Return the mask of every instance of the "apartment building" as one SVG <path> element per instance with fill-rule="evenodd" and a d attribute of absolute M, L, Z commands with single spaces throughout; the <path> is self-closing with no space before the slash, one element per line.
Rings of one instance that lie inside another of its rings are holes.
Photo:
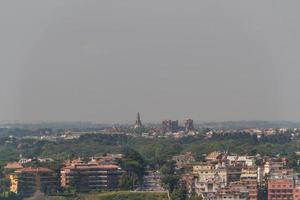
<path fill-rule="evenodd" d="M 227 182 L 227 172 L 226 168 L 220 167 L 216 165 L 213 165 L 209 163 L 200 163 L 202 164 L 194 165 L 193 168 L 193 173 L 195 177 L 194 184 L 194 186 L 196 194 L 203 196 L 205 198 L 211 196 L 215 196 L 218 190 L 219 189 L 226 186 Z"/>
<path fill-rule="evenodd" d="M 229 186 L 219 189 L 214 199 L 217 200 L 229 200 L 227 199 L 234 200 L 249 200 L 249 193 L 246 187 L 241 184 L 238 182 L 236 183 L 234 183 Z"/>
<path fill-rule="evenodd" d="M 293 200 L 300 200 L 300 186 L 296 186 L 293 191 Z"/>
<path fill-rule="evenodd" d="M 113 189 L 118 188 L 119 184 L 119 179 L 123 172 L 118 165 L 106 164 L 100 164 L 95 161 L 93 161 L 86 163 L 79 160 L 76 160 L 71 162 L 61 169 L 61 186 L 64 187 L 70 187 L 70 186 L 82 189 L 83 190 L 108 189 Z"/>
<path fill-rule="evenodd" d="M 294 180 L 291 178 L 285 177 L 287 178 L 273 178 L 275 179 L 270 178 L 268 181 L 268 200 L 292 200 L 293 198 L 294 184 Z"/>
<path fill-rule="evenodd" d="M 59 180 L 57 174 L 51 170 L 47 168 L 43 168 L 39 167 L 36 168 L 28 167 L 16 171 L 12 174 L 10 176 L 10 191 L 25 197 L 32 196 L 36 191 L 40 191 L 47 194 L 52 194 L 50 193 L 56 192 L 59 187 Z"/>
<path fill-rule="evenodd" d="M 245 187 L 249 194 L 249 200 L 257 200 L 258 194 L 258 182 L 257 167 L 245 167 L 243 168 L 242 168 L 240 180 L 241 184 Z"/>
<path fill-rule="evenodd" d="M 194 163 L 196 160 L 194 156 L 191 152 L 186 152 L 186 153 L 178 155 L 172 157 L 172 160 L 176 162 L 176 166 L 179 168 L 181 168 L 188 164 Z"/>

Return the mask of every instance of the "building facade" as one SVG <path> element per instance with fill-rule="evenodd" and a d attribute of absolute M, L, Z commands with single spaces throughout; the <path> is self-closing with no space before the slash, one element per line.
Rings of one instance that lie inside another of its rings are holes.
<path fill-rule="evenodd" d="M 257 172 L 257 168 L 255 167 L 244 167 L 241 172 L 241 175 L 240 179 L 241 183 L 247 190 L 249 194 L 249 200 L 257 200 L 258 194 L 258 185 Z"/>
<path fill-rule="evenodd" d="M 185 129 L 185 131 L 189 132 L 187 131 L 193 131 L 194 129 L 194 124 L 192 119 L 186 119 L 183 121 L 183 125 Z"/>
<path fill-rule="evenodd" d="M 37 168 L 27 167 L 29 168 L 24 168 L 16 171 L 15 173 L 10 175 L 10 181 L 11 185 L 10 187 L 10 191 L 25 197 L 32 196 L 36 191 L 40 191 L 46 194 L 50 194 L 55 192 L 58 190 L 59 186 L 59 180 L 57 174 L 55 173 L 51 170 L 47 168 L 43 168 L 39 167 Z"/>
<path fill-rule="evenodd" d="M 300 186 L 298 186 L 294 188 L 293 193 L 293 200 L 300 200 Z"/>
<path fill-rule="evenodd" d="M 172 132 L 172 133 L 180 131 L 179 130 L 179 125 L 178 120 L 174 121 L 170 120 L 164 120 L 162 123 L 162 130 L 164 133 L 168 132 Z"/>
<path fill-rule="evenodd" d="M 122 172 L 119 166 L 110 164 L 109 165 L 105 165 L 94 162 L 85 163 L 80 161 L 74 161 L 61 169 L 61 186 L 64 187 L 70 187 L 70 186 L 84 190 L 110 189 L 115 189 L 119 187 L 119 180 Z"/>
<path fill-rule="evenodd" d="M 280 179 L 272 179 L 268 180 L 268 200 L 291 200 L 293 199 L 294 181 L 293 179 L 287 178 L 282 178 Z"/>

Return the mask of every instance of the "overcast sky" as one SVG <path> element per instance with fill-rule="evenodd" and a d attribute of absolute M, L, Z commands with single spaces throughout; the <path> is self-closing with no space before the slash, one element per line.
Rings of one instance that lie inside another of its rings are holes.
<path fill-rule="evenodd" d="M 26 1 L 2 0 L 0 4 L 0 120 L 51 121 L 76 121 L 115 122 L 132 121 L 139 110 L 143 121 L 159 121 L 166 118 L 182 120 L 187 117 L 202 121 L 239 120 L 289 120 L 300 121 L 300 1 L 260 0 L 242 1 L 238 0 L 200 1 L 152 0 L 148 1 L 134 0 L 119 1 L 67 0 Z"/>

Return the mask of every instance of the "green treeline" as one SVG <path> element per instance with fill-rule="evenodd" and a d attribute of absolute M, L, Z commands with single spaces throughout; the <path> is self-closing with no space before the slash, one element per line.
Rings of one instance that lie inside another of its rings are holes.
<path fill-rule="evenodd" d="M 299 151 L 300 142 L 299 139 L 295 140 L 291 140 L 289 136 L 281 134 L 270 136 L 263 136 L 259 139 L 255 136 L 244 133 L 239 134 L 222 136 L 217 136 L 207 139 L 202 135 L 177 139 L 171 138 L 156 138 L 152 139 L 122 135 L 94 134 L 81 136 L 79 139 L 69 140 L 63 140 L 55 142 L 43 140 L 11 138 L 8 136 L 0 136 L 0 166 L 3 166 L 6 162 L 18 160 L 20 155 L 26 158 L 39 157 L 48 157 L 52 158 L 58 162 L 67 159 L 90 156 L 101 155 L 105 153 L 122 153 L 125 149 L 129 147 L 142 155 L 142 159 L 138 160 L 144 165 L 145 164 L 154 167 L 162 164 L 173 156 L 182 152 L 190 151 L 194 153 L 199 157 L 212 151 L 226 151 L 231 153 L 235 153 L 253 155 L 259 154 L 269 156 L 275 156 L 279 154 L 295 160 L 295 152 Z M 123 165 L 138 165 L 133 162 L 129 159 L 124 161 Z M 60 167 L 58 163 L 53 163 L 51 168 L 56 170 Z"/>

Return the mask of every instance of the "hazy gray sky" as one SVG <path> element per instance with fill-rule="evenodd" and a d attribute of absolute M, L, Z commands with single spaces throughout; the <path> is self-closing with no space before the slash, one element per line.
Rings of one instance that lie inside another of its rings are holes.
<path fill-rule="evenodd" d="M 278 120 L 282 119 L 300 121 L 300 93 L 299 89 L 300 63 L 300 0 L 245 1 L 235 0 L 214 0 L 199 1 L 153 0 L 149 1 L 133 0 L 120 1 L 80 0 L 50 0 L 46 1 L 30 0 L 23 1 L 3 0 L 0 4 L 0 120 L 24 120 L 28 121 L 45 120 L 58 121 L 89 120 L 99 122 L 117 122 L 133 120 L 139 110 L 144 121 L 159 121 L 166 118 L 182 119 L 188 117 L 198 120 L 251 120 L 255 119 Z"/>

